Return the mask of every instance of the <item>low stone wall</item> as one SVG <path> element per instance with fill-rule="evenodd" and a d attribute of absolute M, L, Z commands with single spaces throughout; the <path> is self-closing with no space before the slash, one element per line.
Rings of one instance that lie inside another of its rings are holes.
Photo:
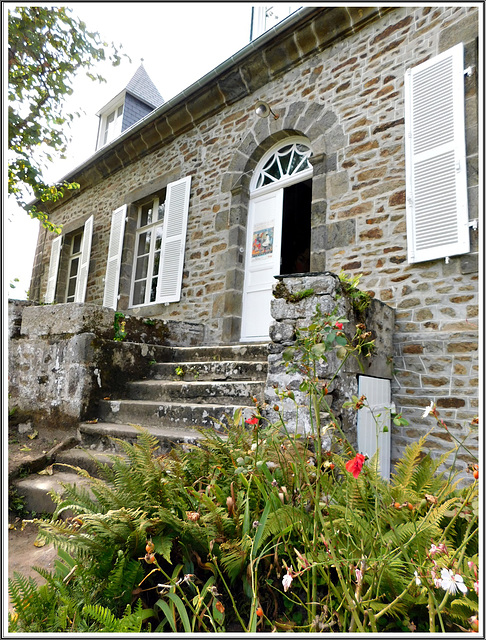
<path fill-rule="evenodd" d="M 12 423 L 31 421 L 38 427 L 48 427 L 67 432 L 75 428 L 80 420 L 94 418 L 99 399 L 123 388 L 127 381 L 148 377 L 151 361 L 163 359 L 165 346 L 190 346 L 203 344 L 205 331 L 201 325 L 121 316 L 111 310 L 92 304 L 64 304 L 44 306 L 12 301 L 9 306 L 9 407 L 15 407 Z M 114 339 L 120 336 L 120 322 L 125 322 L 124 329 L 126 334 L 120 342 Z"/>
<path fill-rule="evenodd" d="M 356 444 L 356 410 L 344 409 L 342 404 L 358 393 L 358 374 L 374 377 L 392 379 L 394 310 L 378 300 L 372 299 L 364 314 L 358 314 L 354 308 L 351 300 L 344 292 L 338 276 L 328 272 L 323 274 L 296 276 L 282 276 L 278 278 L 280 283 L 274 287 L 274 298 L 271 304 L 271 310 L 274 321 L 270 331 L 271 343 L 269 348 L 270 354 L 268 359 L 269 367 L 265 400 L 269 406 L 264 415 L 271 421 L 278 420 L 279 414 L 271 408 L 277 404 L 289 431 L 309 432 L 311 427 L 306 394 L 298 390 L 303 378 L 298 373 L 289 373 L 282 358 L 283 351 L 294 344 L 297 329 L 309 326 L 318 304 L 323 314 L 335 311 L 348 319 L 349 323 L 344 324 L 343 331 L 351 339 L 356 331 L 356 324 L 364 323 L 375 340 L 375 349 L 371 357 L 360 357 L 362 369 L 354 357 L 348 358 L 330 387 L 327 398 L 333 414 L 352 443 Z M 317 375 L 323 382 L 332 377 L 342 363 L 334 350 L 326 354 L 327 361 L 319 364 Z M 293 391 L 299 411 L 291 399 L 279 400 L 273 387 Z M 306 290 L 313 290 L 312 294 L 297 302 L 292 302 L 292 297 Z"/>

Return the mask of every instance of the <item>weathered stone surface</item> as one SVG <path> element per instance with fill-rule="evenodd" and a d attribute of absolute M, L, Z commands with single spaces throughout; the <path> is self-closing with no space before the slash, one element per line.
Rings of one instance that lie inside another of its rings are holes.
<path fill-rule="evenodd" d="M 389 379 L 392 375 L 392 347 L 394 320 L 394 310 L 383 303 L 373 299 L 363 317 L 355 312 L 348 297 L 344 295 L 336 274 L 323 274 L 311 276 L 280 278 L 280 284 L 273 289 L 282 297 L 272 300 L 272 314 L 277 321 L 272 325 L 270 336 L 274 343 L 291 346 L 295 343 L 292 339 L 298 329 L 308 328 L 318 304 L 324 314 L 331 314 L 336 308 L 338 313 L 349 319 L 349 324 L 344 324 L 344 330 L 350 339 L 356 330 L 356 324 L 364 322 L 374 337 L 376 347 L 371 357 L 361 358 L 361 366 L 355 358 L 348 358 L 343 366 L 335 351 L 326 353 L 326 361 L 319 362 L 316 372 L 320 380 L 325 381 L 339 371 L 331 389 L 333 396 L 329 398 L 334 416 L 342 425 L 351 441 L 356 442 L 356 412 L 343 410 L 342 404 L 357 392 L 359 374 Z M 268 359 L 268 372 L 265 399 L 270 406 L 265 415 L 271 420 L 278 420 L 278 413 L 271 408 L 276 402 L 283 413 L 287 428 L 306 433 L 310 433 L 312 421 L 307 407 L 308 401 L 307 395 L 299 389 L 303 377 L 296 373 L 289 373 L 282 359 L 281 352 L 271 353 Z M 277 398 L 274 388 L 275 384 L 280 389 L 289 389 L 293 391 L 299 410 L 297 415 L 293 400 Z M 291 302 L 291 296 L 305 290 L 314 290 L 313 294 L 299 303 Z"/>

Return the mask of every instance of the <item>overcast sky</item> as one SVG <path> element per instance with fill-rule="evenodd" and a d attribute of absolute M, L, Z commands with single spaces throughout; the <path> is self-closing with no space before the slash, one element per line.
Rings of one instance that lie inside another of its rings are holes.
<path fill-rule="evenodd" d="M 80 72 L 74 84 L 74 93 L 66 102 L 66 109 L 70 111 L 82 110 L 85 114 L 73 124 L 71 130 L 72 140 L 66 160 L 53 163 L 45 173 L 46 180 L 58 181 L 74 168 L 80 165 L 94 153 L 98 123 L 96 113 L 125 87 L 143 60 L 144 67 L 164 99 L 168 101 L 249 43 L 251 23 L 251 2 L 215 2 L 211 3 L 171 2 L 72 2 L 64 5 L 72 8 L 73 14 L 83 20 L 89 30 L 98 32 L 104 40 L 122 45 L 122 51 L 131 58 L 131 63 L 124 59 L 120 67 L 114 68 L 105 63 L 97 69 L 108 81 L 102 84 L 92 82 Z M 31 221 L 27 214 L 9 203 L 7 219 L 4 229 L 4 275 L 7 285 L 15 278 L 21 279 L 15 290 L 9 289 L 10 298 L 24 298 L 29 285 L 38 227 L 37 221 Z M 279 21 L 279 5 L 276 3 L 269 27 Z M 5 2 L 4 11 L 16 3 Z"/>

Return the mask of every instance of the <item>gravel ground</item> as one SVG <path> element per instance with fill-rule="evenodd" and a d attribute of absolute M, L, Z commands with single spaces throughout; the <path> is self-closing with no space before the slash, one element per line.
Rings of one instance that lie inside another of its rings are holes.
<path fill-rule="evenodd" d="M 8 559 L 8 577 L 12 578 L 15 572 L 19 573 L 27 577 L 32 577 L 40 584 L 46 581 L 31 567 L 37 566 L 50 570 L 54 569 L 54 562 L 57 557 L 57 551 L 52 544 L 47 544 L 41 547 L 34 546 L 34 542 L 37 540 L 38 530 L 37 525 L 28 522 L 22 530 L 22 520 L 17 520 L 10 523 L 15 528 L 9 528 L 7 549 Z M 9 597 L 9 610 L 13 610 L 12 609 Z"/>

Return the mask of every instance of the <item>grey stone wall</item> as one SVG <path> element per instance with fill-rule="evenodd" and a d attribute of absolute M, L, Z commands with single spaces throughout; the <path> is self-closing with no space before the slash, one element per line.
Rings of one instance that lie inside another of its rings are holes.
<path fill-rule="evenodd" d="M 393 374 L 392 362 L 393 346 L 394 309 L 374 298 L 364 313 L 357 313 L 349 296 L 345 295 L 337 275 L 328 272 L 322 274 L 284 277 L 280 279 L 285 288 L 272 302 L 271 309 L 274 321 L 271 327 L 268 363 L 269 367 L 265 395 L 265 417 L 273 423 L 281 415 L 289 431 L 297 431 L 307 434 L 311 433 L 311 418 L 309 414 L 309 400 L 307 394 L 299 390 L 303 377 L 298 373 L 289 373 L 282 356 L 285 349 L 295 344 L 296 330 L 310 327 L 317 305 L 323 314 L 335 313 L 346 318 L 349 323 L 344 323 L 343 331 L 350 340 L 354 337 L 357 324 L 364 324 L 375 340 L 375 348 L 371 356 L 357 358 L 349 357 L 344 362 L 338 357 L 336 349 L 325 354 L 326 360 L 319 363 L 317 373 L 320 384 L 329 383 L 326 399 L 334 417 L 352 444 L 356 445 L 356 410 L 343 408 L 343 403 L 358 395 L 358 378 L 359 374 L 373 377 L 391 379 Z M 293 392 L 295 400 L 279 398 L 275 391 L 275 387 L 281 390 L 287 389 Z M 311 289 L 314 293 L 297 302 L 292 302 L 292 296 Z M 322 424 L 329 424 L 330 416 L 322 411 Z M 278 406 L 278 412 L 272 408 Z"/>

